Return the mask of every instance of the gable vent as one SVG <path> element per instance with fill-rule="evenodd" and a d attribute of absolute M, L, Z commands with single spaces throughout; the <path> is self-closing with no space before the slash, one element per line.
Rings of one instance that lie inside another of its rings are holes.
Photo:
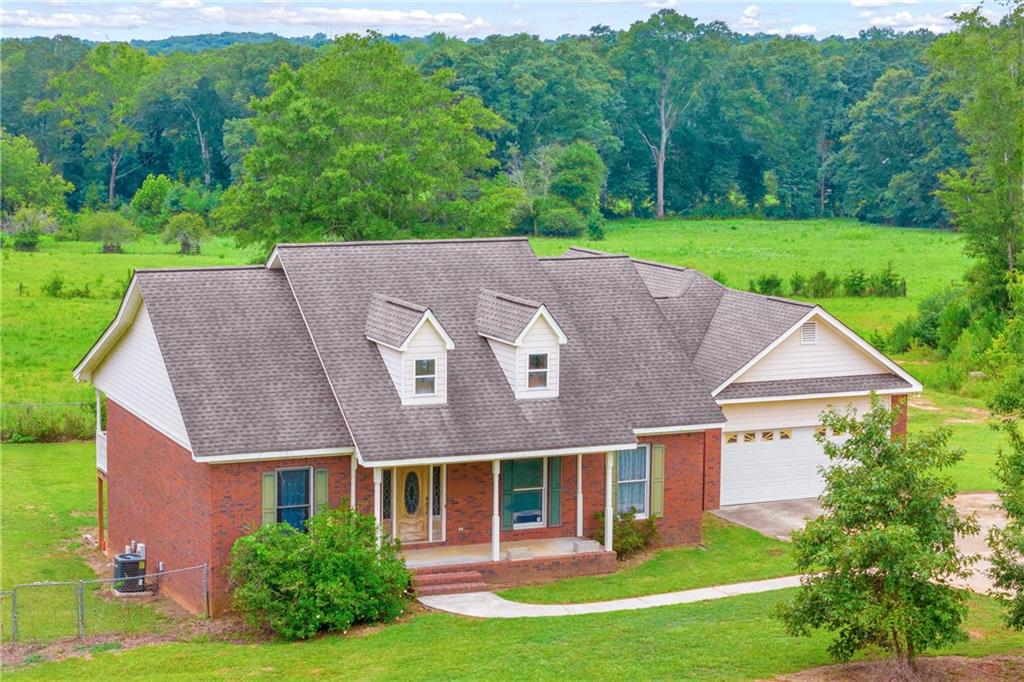
<path fill-rule="evenodd" d="M 815 322 L 807 322 L 802 325 L 801 332 L 801 345 L 807 345 L 816 344 L 816 331 L 817 327 Z"/>

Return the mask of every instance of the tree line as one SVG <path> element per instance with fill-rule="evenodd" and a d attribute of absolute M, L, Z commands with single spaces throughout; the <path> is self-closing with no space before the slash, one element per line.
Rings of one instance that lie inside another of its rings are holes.
<path fill-rule="evenodd" d="M 735 34 L 720 22 L 703 23 L 666 9 L 619 32 L 597 25 L 589 33 L 546 41 L 524 34 L 467 41 L 438 34 L 416 39 L 373 37 L 394 47 L 384 79 L 397 78 L 404 67 L 441 85 L 461 102 L 474 98 L 497 117 L 477 129 L 491 146 L 485 176 L 524 176 L 524 167 L 545 168 L 553 161 L 542 157 L 579 141 L 593 147 L 605 171 L 598 209 L 604 215 L 763 215 L 782 218 L 846 215 L 883 223 L 930 226 L 947 224 L 950 216 L 934 195 L 941 170 L 967 168 L 965 149 L 952 121 L 957 98 L 943 89 L 943 75 L 926 56 L 937 37 L 926 31 L 901 34 L 873 28 L 853 38 L 801 38 Z M 2 119 L 6 132 L 32 140 L 41 158 L 75 186 L 67 199 L 73 210 L 126 204 L 150 174 L 224 189 L 241 179 L 242 161 L 255 139 L 256 102 L 272 93 L 271 77 L 284 65 L 296 69 L 337 52 L 336 43 L 318 36 L 306 41 L 239 42 L 222 48 L 193 50 L 236 38 L 214 36 L 164 41 L 146 46 L 158 55 L 121 43 L 94 44 L 68 37 L 4 40 Z M 564 224 L 566 211 L 553 210 L 552 223 Z M 237 38 L 266 41 L 266 35 Z M 401 109 L 406 102 L 382 102 Z"/>

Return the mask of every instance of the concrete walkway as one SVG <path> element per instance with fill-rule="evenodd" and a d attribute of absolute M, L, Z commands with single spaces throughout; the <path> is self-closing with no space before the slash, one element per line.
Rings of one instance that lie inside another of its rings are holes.
<path fill-rule="evenodd" d="M 609 601 L 575 604 L 531 604 L 509 601 L 491 592 L 480 592 L 422 597 L 419 601 L 430 608 L 460 615 L 481 618 L 515 618 L 564 616 L 650 608 L 654 607 L 697 602 L 745 594 L 764 592 L 800 586 L 800 576 L 788 576 L 772 579 L 702 588 Z"/>

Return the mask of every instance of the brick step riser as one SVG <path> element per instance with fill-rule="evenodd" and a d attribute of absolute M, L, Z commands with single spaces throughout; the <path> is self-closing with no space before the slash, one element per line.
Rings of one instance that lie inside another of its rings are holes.
<path fill-rule="evenodd" d="M 409 569 L 414 576 L 472 572 L 474 569 L 473 567 L 487 562 L 481 562 L 473 564 L 455 564 L 449 565 L 427 566 Z"/>
<path fill-rule="evenodd" d="M 414 576 L 413 581 L 415 585 L 419 586 L 445 584 L 472 583 L 483 582 L 483 578 L 480 572 L 472 572 L 443 573 L 435 574 L 419 574 Z"/>
<path fill-rule="evenodd" d="M 418 596 L 427 596 L 484 591 L 488 590 L 486 583 L 479 582 L 477 583 L 469 583 L 447 584 L 428 585 L 417 588 L 417 592 Z"/>

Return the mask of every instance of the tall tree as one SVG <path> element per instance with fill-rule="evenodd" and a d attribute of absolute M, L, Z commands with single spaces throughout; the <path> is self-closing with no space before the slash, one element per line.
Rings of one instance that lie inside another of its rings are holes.
<path fill-rule="evenodd" d="M 806 575 L 794 600 L 780 610 L 788 630 L 795 635 L 806 635 L 811 628 L 824 628 L 836 634 L 828 649 L 836 659 L 846 660 L 865 647 L 877 646 L 911 667 L 917 654 L 927 649 L 967 639 L 961 625 L 966 615 L 963 593 L 951 586 L 950 579 L 968 576 L 970 557 L 963 556 L 956 547 L 956 537 L 978 532 L 974 518 L 961 518 L 950 501 L 957 491 L 952 479 L 940 473 L 962 459 L 963 451 L 948 448 L 948 431 L 940 430 L 907 440 L 891 436 L 899 415 L 873 396 L 871 409 L 860 420 L 851 408 L 849 412 L 827 411 L 820 420 L 829 433 L 849 437 L 839 443 L 824 435 L 818 437 L 831 463 L 825 471 L 826 488 L 821 498 L 824 513 L 792 536 L 797 568 Z"/>
<path fill-rule="evenodd" d="M 942 71 L 945 88 L 960 98 L 961 105 L 954 115 L 958 131 L 966 141 L 970 167 L 964 172 L 954 169 L 941 175 L 943 188 L 938 194 L 954 219 L 954 223 L 965 235 L 965 247 L 969 254 L 983 260 L 987 283 L 1005 304 L 1006 274 L 1020 267 L 1020 252 L 1024 242 L 1024 4 L 1019 3 L 995 26 L 977 9 L 955 16 L 959 29 L 937 40 L 929 54 L 934 65 Z"/>
<path fill-rule="evenodd" d="M 0 128 L 0 157 L 3 161 L 2 178 L 0 185 L 0 213 L 8 217 L 27 205 L 46 209 L 53 213 L 59 212 L 66 208 L 65 195 L 73 189 L 73 185 L 67 182 L 47 164 L 40 161 L 37 149 L 28 138 L 11 134 Z"/>
<path fill-rule="evenodd" d="M 655 169 L 655 216 L 664 217 L 665 195 L 665 166 L 673 133 L 678 125 L 690 114 L 703 93 L 705 77 L 716 67 L 716 58 L 722 51 L 722 39 L 730 34 L 723 23 L 697 24 L 694 19 L 671 10 L 661 10 L 645 21 L 635 22 L 619 39 L 610 54 L 612 62 L 623 72 L 622 93 L 636 132 L 649 150 Z"/>
<path fill-rule="evenodd" d="M 297 70 L 284 66 L 271 77 L 272 93 L 253 104 L 252 128 L 256 143 L 245 156 L 243 178 L 228 189 L 216 217 L 245 241 L 269 244 L 284 240 L 384 238 L 438 230 L 454 233 L 500 232 L 510 226 L 512 208 L 519 202 L 519 192 L 489 177 L 497 163 L 489 156 L 495 145 L 481 133 L 494 133 L 504 122 L 475 97 L 461 96 L 451 88 L 452 73 L 444 69 L 427 78 L 405 63 L 397 47 L 373 37 L 348 36 L 339 38 L 321 57 Z"/>
<path fill-rule="evenodd" d="M 142 110 L 142 96 L 147 79 L 158 67 L 157 62 L 143 51 L 134 49 L 126 43 L 103 43 L 96 46 L 77 67 L 53 77 L 50 84 L 56 95 L 55 99 L 40 102 L 39 111 L 44 112 L 56 110 L 62 114 L 61 126 L 70 134 L 78 134 L 84 137 L 86 154 L 109 165 L 107 202 L 111 206 L 115 204 L 117 180 L 136 169 L 125 170 L 120 166 L 127 153 L 143 139 L 139 127 Z"/>

